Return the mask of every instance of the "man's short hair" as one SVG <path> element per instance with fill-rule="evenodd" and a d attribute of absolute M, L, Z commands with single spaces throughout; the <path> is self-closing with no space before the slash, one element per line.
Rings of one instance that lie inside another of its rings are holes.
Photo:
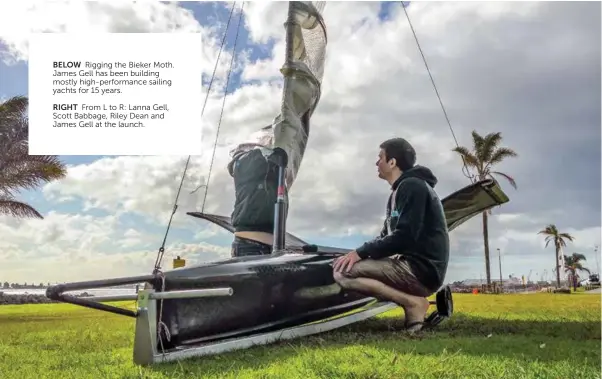
<path fill-rule="evenodd" d="M 396 160 L 396 164 L 402 171 L 410 168 L 414 166 L 416 161 L 416 153 L 414 149 L 408 141 L 402 138 L 392 138 L 381 143 L 380 148 L 384 150 L 385 156 L 388 161 L 394 158 Z"/>

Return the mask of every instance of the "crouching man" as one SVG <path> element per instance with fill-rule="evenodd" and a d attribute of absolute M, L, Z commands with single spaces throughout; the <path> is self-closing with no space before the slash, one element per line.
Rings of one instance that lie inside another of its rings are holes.
<path fill-rule="evenodd" d="M 335 260 L 333 267 L 335 281 L 343 288 L 363 293 L 377 298 L 394 302 L 404 309 L 406 329 L 412 333 L 421 329 L 429 306 L 428 297 L 437 291 L 443 284 L 449 260 L 449 242 L 447 226 L 442 204 L 434 190 L 437 180 L 430 169 L 415 164 L 416 156 L 414 149 L 404 138 L 394 138 L 381 143 L 377 164 L 379 178 L 386 180 L 391 186 L 392 191 L 386 209 L 386 220 L 379 237 L 365 243 L 360 247 Z"/>

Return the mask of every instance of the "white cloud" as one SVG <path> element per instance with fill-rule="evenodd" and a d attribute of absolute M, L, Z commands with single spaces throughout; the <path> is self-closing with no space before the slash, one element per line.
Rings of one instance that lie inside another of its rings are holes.
<path fill-rule="evenodd" d="M 42 220 L 35 219 L 17 220 L 4 216 L 0 218 L 0 230 L 3 240 L 0 244 L 0 280 L 12 282 L 32 281 L 45 282 L 90 280 L 139 274 L 151 273 L 157 254 L 158 235 L 153 235 L 130 228 L 124 228 L 120 219 L 115 216 L 94 217 L 90 215 L 68 214 L 51 212 Z M 187 242 L 177 239 L 167 244 L 162 267 L 171 267 L 171 259 L 178 255 L 185 257 L 190 264 L 222 258 L 230 256 L 228 247 L 212 245 L 202 241 L 197 243 Z"/>
<path fill-rule="evenodd" d="M 599 4 L 527 2 L 500 3 L 480 2 L 450 3 L 412 3 L 408 10 L 460 144 L 470 144 L 470 130 L 503 132 L 504 144 L 517 149 L 520 157 L 502 164 L 498 169 L 516 177 L 520 188 L 514 191 L 502 178 L 501 183 L 511 200 L 490 218 L 490 243 L 492 254 L 498 248 L 516 255 L 517 271 L 527 255 L 546 268 L 551 253 L 543 248 L 541 236 L 535 234 L 549 223 L 562 223 L 562 229 L 579 235 L 574 248 L 585 249 L 600 240 L 599 177 L 599 146 L 599 86 L 590 83 L 599 82 Z M 417 147 L 419 163 L 430 167 L 439 178 L 437 189 L 442 197 L 469 183 L 461 172 L 461 160 L 450 151 L 455 145 L 401 7 L 392 7 L 391 21 L 379 22 L 377 3 L 329 2 L 324 9 L 329 41 L 321 102 L 313 119 L 307 154 L 292 192 L 289 227 L 302 235 L 325 236 L 375 234 L 380 227 L 389 188 L 377 178 L 374 164 L 380 142 L 394 136 L 405 136 Z M 251 42 L 274 42 L 270 58 L 252 63 L 247 54 L 241 54 L 242 81 L 251 81 L 227 97 L 205 211 L 229 215 L 233 199 L 233 186 L 226 169 L 229 149 L 252 132 L 271 122 L 278 112 L 281 83 L 278 70 L 282 64 L 284 3 L 274 2 L 245 3 L 246 24 Z M 81 198 L 87 209 L 100 208 L 118 216 L 133 212 L 163 226 L 171 211 L 186 157 L 114 157 L 72 167 L 67 179 L 47 185 L 43 193 L 52 201 Z M 150 31 L 178 30 L 210 32 L 178 6 L 147 2 L 64 7 L 63 3 L 41 3 L 32 9 L 20 2 L 0 5 L 0 36 L 17 58 L 26 59 L 26 32 L 30 30 L 108 31 L 125 30 Z M 204 189 L 191 194 L 207 177 L 222 99 L 217 90 L 207 104 L 202 156 L 194 157 L 183 188 L 175 223 L 183 227 L 189 218 L 183 212 L 201 209 Z M 458 267 L 469 260 L 476 273 L 483 271 L 481 218 L 477 217 L 452 233 L 452 263 Z M 211 74 L 222 29 L 212 30 L 203 69 Z M 215 236 L 215 229 L 199 229 L 197 222 L 189 224 L 198 239 Z M 77 233 L 47 230 L 42 238 L 76 238 Z M 130 232 L 121 242 L 132 248 L 143 238 Z M 184 254 L 193 254 L 187 241 L 173 247 Z M 222 54 L 220 68 L 223 79 L 229 62 L 228 54 Z M 21 248 L 23 239 L 14 235 L 4 243 Z M 101 234 L 87 242 L 90 249 L 104 241 Z M 227 250 L 200 246 L 216 254 L 227 254 Z M 560 184 L 558 171 L 565 173 Z M 464 276 L 461 270 L 449 274 Z"/>
<path fill-rule="evenodd" d="M 205 227 L 197 231 L 198 232 L 194 235 L 194 239 L 201 241 L 212 237 L 223 236 L 221 237 L 231 238 L 231 233 L 223 228 L 212 223 L 208 223 Z"/>
<path fill-rule="evenodd" d="M 244 10 L 246 18 L 246 26 L 249 31 L 249 38 L 253 43 L 264 44 L 272 40 L 282 39 L 283 32 L 284 28 L 282 19 L 282 15 L 286 13 L 287 7 L 286 3 L 282 2 L 246 2 Z"/>
<path fill-rule="evenodd" d="M 199 63 L 199 68 L 205 75 L 212 73 L 218 54 L 218 44 L 221 40 L 225 25 L 201 26 L 191 11 L 183 8 L 175 2 L 166 3 L 157 1 L 130 2 L 98 1 L 64 1 L 23 0 L 18 2 L 1 2 L 0 7 L 0 39 L 7 47 L 7 51 L 1 52 L 0 57 L 7 63 L 28 60 L 28 34 L 39 32 L 66 33 L 122 33 L 126 32 L 145 33 L 161 33 L 166 32 L 187 33 L 194 32 L 203 34 L 206 41 L 203 45 L 203 61 Z M 223 86 L 231 56 L 230 52 L 224 51 L 220 56 L 220 63 L 217 68 L 214 88 L 218 89 Z"/>

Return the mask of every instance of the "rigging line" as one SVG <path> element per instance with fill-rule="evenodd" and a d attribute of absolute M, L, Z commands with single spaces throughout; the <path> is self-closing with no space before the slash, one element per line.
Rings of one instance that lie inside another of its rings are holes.
<path fill-rule="evenodd" d="M 154 267 L 154 274 L 158 270 L 164 254 L 166 240 L 169 232 L 172 221 L 178 206 L 177 204 L 181 190 L 189 164 L 192 155 L 188 155 L 183 172 L 180 184 L 176 196 L 173 209 L 171 214 L 161 246 L 158 252 Z M 220 47 L 208 88 L 201 114 L 201 119 L 204 114 L 205 109 L 215 76 L 222 50 L 225 45 L 225 41 L 236 3 L 235 1 L 232 6 L 221 43 Z"/>
<path fill-rule="evenodd" d="M 203 213 L 207 197 L 209 185 L 212 169 L 214 162 L 215 155 L 218 139 L 220 129 L 225 105 L 232 67 L 235 59 L 237 43 L 239 35 L 241 23 L 243 15 L 244 5 L 245 2 L 243 0 L 241 7 L 237 30 L 235 37 L 233 49 L 225 87 L 222 105 L 219 119 L 214 143 L 213 152 L 208 175 L 207 182 L 205 186 L 205 192 L 201 210 L 201 213 Z"/>
<path fill-rule="evenodd" d="M 403 9 L 407 20 L 410 27 L 425 66 L 438 99 L 444 115 L 450 130 L 453 138 L 457 147 L 459 147 L 459 145 L 449 118 L 446 110 L 443 104 L 441 97 L 437 88 L 424 54 L 413 26 L 406 8 L 406 6 L 402 0 L 401 5 Z M 471 175 L 464 157 L 460 155 L 463 162 L 463 172 L 465 176 L 473 182 L 475 178 L 474 175 Z"/>

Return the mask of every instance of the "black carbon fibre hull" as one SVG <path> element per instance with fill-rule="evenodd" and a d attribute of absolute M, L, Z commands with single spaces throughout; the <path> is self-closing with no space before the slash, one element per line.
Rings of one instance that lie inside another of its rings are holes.
<path fill-rule="evenodd" d="M 171 344 L 178 345 L 201 342 L 282 328 L 319 320 L 361 307 L 374 300 L 370 297 L 354 293 L 342 293 L 340 287 L 334 282 L 332 268 L 333 255 L 312 254 L 292 251 L 276 257 L 247 257 L 225 261 L 219 263 L 179 269 L 164 273 L 165 291 L 188 289 L 228 287 L 233 288 L 233 296 L 226 297 L 164 300 L 161 319 L 169 328 Z"/>

